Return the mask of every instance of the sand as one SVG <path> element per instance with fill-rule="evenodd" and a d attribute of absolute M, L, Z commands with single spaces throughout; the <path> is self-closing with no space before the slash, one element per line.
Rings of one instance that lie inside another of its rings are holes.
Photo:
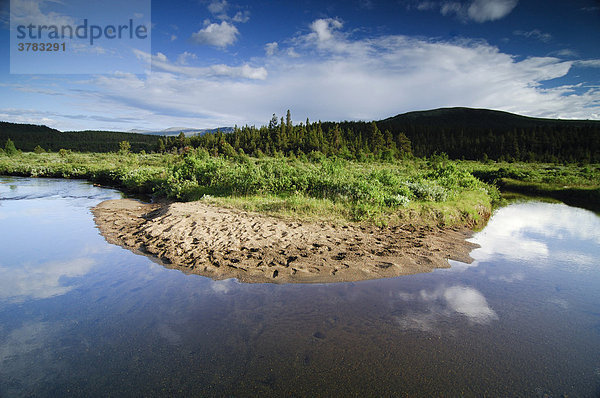
<path fill-rule="evenodd" d="M 472 234 L 468 228 L 443 228 L 407 225 L 390 227 L 365 226 L 356 224 L 340 225 L 279 219 L 260 214 L 213 206 L 202 202 L 145 204 L 130 198 L 102 202 L 92 210 L 98 228 L 109 243 L 117 244 L 133 251 L 158 258 L 166 266 L 216 279 L 236 278 L 242 282 L 257 283 L 317 283 L 344 282 L 391 277 L 432 271 L 437 268 L 449 268 L 448 258 L 468 263 L 472 262 L 469 252 L 478 245 L 465 241 Z"/>

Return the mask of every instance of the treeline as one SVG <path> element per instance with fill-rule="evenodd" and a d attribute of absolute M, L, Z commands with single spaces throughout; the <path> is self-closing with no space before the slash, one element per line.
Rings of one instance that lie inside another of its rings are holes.
<path fill-rule="evenodd" d="M 0 122 L 0 144 L 4 145 L 8 138 L 12 140 L 17 149 L 27 152 L 32 152 L 38 147 L 46 151 L 56 152 L 61 149 L 83 152 L 115 152 L 119 150 L 121 141 L 129 141 L 132 151 L 139 152 L 143 150 L 147 152 L 155 151 L 157 147 L 158 137 L 154 136 L 132 133 L 127 133 L 103 131 L 87 131 L 63 132 L 45 126 Z"/>
<path fill-rule="evenodd" d="M 273 116 L 268 126 L 256 127 L 252 126 L 236 127 L 232 133 L 224 134 L 219 132 L 186 138 L 185 136 L 160 138 L 158 151 L 167 151 L 186 147 L 203 148 L 214 154 L 230 155 L 241 152 L 254 155 L 300 155 L 318 152 L 327 156 L 334 155 L 355 160 L 376 159 L 392 159 L 410 155 L 425 157 L 445 153 L 452 159 L 570 163 L 600 163 L 600 122 L 560 120 L 531 118 L 499 111 L 463 108 L 449 108 L 420 112 L 413 112 L 376 122 L 307 122 L 293 125 L 289 111 L 284 119 Z"/>
<path fill-rule="evenodd" d="M 380 129 L 389 129 L 394 135 L 402 131 L 411 141 L 414 154 L 420 157 L 444 152 L 452 159 L 515 161 L 560 162 L 569 162 L 596 163 L 600 162 L 600 121 L 562 120 L 531 118 L 504 112 L 479 109 L 459 108 L 447 108 L 430 111 L 408 113 L 377 122 Z"/>
<path fill-rule="evenodd" d="M 275 113 L 267 126 L 258 127 L 253 126 L 235 127 L 231 133 L 224 134 L 220 131 L 199 136 L 185 137 L 182 133 L 177 137 L 164 137 L 159 139 L 157 150 L 161 152 L 189 147 L 206 149 L 210 153 L 231 156 L 242 153 L 256 156 L 267 155 L 299 156 L 318 153 L 327 156 L 335 155 L 348 159 L 364 160 L 368 158 L 387 160 L 412 155 L 410 140 L 402 133 L 392 134 L 389 130 L 381 131 L 375 122 L 360 124 L 359 128 L 344 128 L 336 123 L 311 122 L 307 119 L 305 123 L 293 124 L 289 109 L 285 117 L 278 118 Z"/>
<path fill-rule="evenodd" d="M 530 118 L 505 112 L 465 108 L 445 108 L 430 111 L 412 112 L 375 122 L 309 122 L 293 123 L 289 110 L 284 118 L 273 115 L 268 125 L 236 127 L 230 132 L 214 132 L 188 137 L 184 135 L 164 137 L 140 134 L 99 131 L 62 132 L 44 126 L 24 125 L 0 122 L 0 144 L 11 138 L 17 149 L 24 151 L 44 150 L 55 151 L 62 149 L 84 152 L 117 152 L 122 141 L 128 141 L 132 152 L 180 152 L 187 148 L 205 148 L 210 154 L 269 156 L 335 156 L 356 160 L 389 160 L 410 156 L 425 157 L 445 153 L 452 159 L 572 163 L 600 163 L 600 121 L 578 121 Z"/>

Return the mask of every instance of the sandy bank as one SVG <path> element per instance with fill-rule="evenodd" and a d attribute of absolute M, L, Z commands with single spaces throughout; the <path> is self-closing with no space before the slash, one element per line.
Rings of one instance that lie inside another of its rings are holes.
<path fill-rule="evenodd" d="M 146 204 L 127 199 L 104 201 L 92 210 L 99 229 L 108 242 L 155 256 L 170 266 L 215 279 L 236 278 L 243 282 L 310 283 L 353 281 L 397 276 L 431 271 L 436 268 L 449 268 L 448 258 L 471 263 L 469 252 L 477 246 L 464 240 L 471 234 L 468 229 L 445 229 L 426 227 L 402 226 L 381 228 L 372 226 L 342 225 L 288 221 L 259 214 L 211 206 L 201 202 L 181 203 Z"/>

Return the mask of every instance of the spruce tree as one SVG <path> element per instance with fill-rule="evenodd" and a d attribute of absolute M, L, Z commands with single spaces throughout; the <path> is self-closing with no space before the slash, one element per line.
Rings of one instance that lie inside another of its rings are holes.
<path fill-rule="evenodd" d="M 8 156 L 12 156 L 18 153 L 18 152 L 13 141 L 9 138 L 8 138 L 5 145 L 4 150 L 5 152 Z"/>

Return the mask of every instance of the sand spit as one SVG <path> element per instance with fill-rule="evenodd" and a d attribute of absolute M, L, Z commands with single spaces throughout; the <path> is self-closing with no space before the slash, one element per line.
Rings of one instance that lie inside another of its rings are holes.
<path fill-rule="evenodd" d="M 428 272 L 438 268 L 449 268 L 448 259 L 471 263 L 469 252 L 477 245 L 464 241 L 471 234 L 469 229 L 403 226 L 379 228 L 374 226 L 350 225 L 337 225 L 284 220 L 254 213 L 212 206 L 201 202 L 179 203 L 145 204 L 129 199 L 103 201 L 92 210 L 99 229 L 108 242 L 139 252 L 156 257 L 168 266 L 216 279 L 236 278 L 243 282 L 256 283 L 316 283 L 354 281 Z"/>

